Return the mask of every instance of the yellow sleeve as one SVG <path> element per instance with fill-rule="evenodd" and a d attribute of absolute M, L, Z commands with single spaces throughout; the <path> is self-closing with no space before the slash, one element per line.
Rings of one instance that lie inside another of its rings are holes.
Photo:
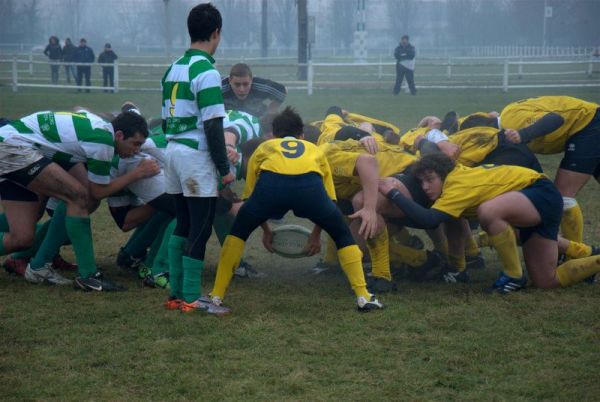
<path fill-rule="evenodd" d="M 335 135 L 340 128 L 346 125 L 346 123 L 343 118 L 336 114 L 329 114 L 322 122 L 320 128 L 321 134 L 318 140 L 317 145 L 333 141 Z"/>
<path fill-rule="evenodd" d="M 366 122 L 379 126 L 387 128 L 393 131 L 396 135 L 400 135 L 400 129 L 396 126 L 390 123 L 380 120 L 367 116 L 362 115 L 355 113 L 348 113 L 347 118 L 355 123 L 359 123 Z"/>
<path fill-rule="evenodd" d="M 323 174 L 322 177 L 324 186 L 327 193 L 330 198 L 335 201 L 337 200 L 336 194 L 331 171 L 327 159 L 322 152 L 319 158 L 320 166 L 321 170 Z"/>
<path fill-rule="evenodd" d="M 332 143 L 330 148 L 326 151 L 326 158 L 331 171 L 335 177 L 350 177 L 354 176 L 356 162 L 360 154 L 361 153 L 347 151 L 339 149 Z"/>
<path fill-rule="evenodd" d="M 245 200 L 249 198 L 253 191 L 257 181 L 260 171 L 260 167 L 263 156 L 261 146 L 252 154 L 248 162 L 244 190 L 242 195 L 242 199 Z"/>

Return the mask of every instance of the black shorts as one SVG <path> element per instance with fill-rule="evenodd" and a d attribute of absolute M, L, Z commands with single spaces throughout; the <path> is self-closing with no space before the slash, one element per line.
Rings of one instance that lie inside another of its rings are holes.
<path fill-rule="evenodd" d="M 529 148 L 526 144 L 513 144 L 507 141 L 503 129 L 498 135 L 498 146 L 482 160 L 479 165 L 489 164 L 500 165 L 506 165 L 519 166 L 527 168 L 543 173 L 543 170 L 536 156 Z"/>
<path fill-rule="evenodd" d="M 2 176 L 2 177 L 11 181 L 19 184 L 24 187 L 27 187 L 46 167 L 52 163 L 51 159 L 44 157 L 29 165 L 24 168 L 8 173 Z"/>
<path fill-rule="evenodd" d="M 322 177 L 316 173 L 309 173 L 298 175 L 284 175 L 262 170 L 251 197 L 247 201 L 244 206 L 247 212 L 264 219 L 281 219 L 290 209 L 297 217 L 312 219 L 317 219 L 331 215 L 337 208 L 335 204 L 329 197 L 324 187 Z"/>
<path fill-rule="evenodd" d="M 125 206 L 121 207 L 109 207 L 109 210 L 113 219 L 117 225 L 120 229 L 123 229 L 124 224 L 126 217 L 130 210 L 135 207 L 129 206 Z"/>
<path fill-rule="evenodd" d="M 592 175 L 600 164 L 600 108 L 590 123 L 583 129 L 571 137 L 566 143 L 564 156 L 560 164 L 561 169 Z"/>
<path fill-rule="evenodd" d="M 533 233 L 537 233 L 542 237 L 552 240 L 557 240 L 561 222 L 563 209 L 563 202 L 562 195 L 551 181 L 547 179 L 539 179 L 531 185 L 521 190 L 520 190 L 532 203 L 538 211 L 541 217 L 541 222 L 538 226 L 524 228 L 518 227 L 520 234 L 520 239 L 522 245 L 530 238 Z"/>
<path fill-rule="evenodd" d="M 408 190 L 410 194 L 413 201 L 420 205 L 424 207 L 429 208 L 433 203 L 427 196 L 423 190 L 420 182 L 417 177 L 412 174 L 409 170 L 392 176 L 401 182 Z"/>
<path fill-rule="evenodd" d="M 5 181 L 0 182 L 0 200 L 8 201 L 38 202 L 38 195 L 24 187 L 14 182 L 7 180 L 3 180 Z"/>

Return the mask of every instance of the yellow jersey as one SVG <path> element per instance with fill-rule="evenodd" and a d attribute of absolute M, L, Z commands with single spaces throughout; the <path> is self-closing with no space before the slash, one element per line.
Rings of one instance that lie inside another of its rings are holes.
<path fill-rule="evenodd" d="M 347 140 L 343 141 L 334 141 L 320 146 L 324 153 L 330 166 L 336 191 L 339 198 L 349 199 L 362 188 L 360 181 L 355 171 L 356 161 L 361 154 L 368 154 L 367 150 L 357 140 Z M 402 147 L 384 143 L 378 144 L 378 152 L 373 156 L 377 159 L 380 177 L 387 177 L 403 171 L 411 164 L 416 161 L 416 157 L 404 151 Z"/>
<path fill-rule="evenodd" d="M 401 136 L 399 145 L 401 145 L 406 150 L 413 153 L 417 153 L 417 149 L 415 147 L 415 142 L 416 138 L 420 135 L 424 136 L 432 129 L 427 127 L 420 127 L 418 128 L 414 128 L 408 131 Z"/>
<path fill-rule="evenodd" d="M 564 123 L 555 131 L 542 137 L 535 138 L 528 143 L 529 148 L 536 153 L 545 154 L 559 153 L 563 151 L 566 143 L 569 138 L 587 126 L 593 118 L 600 105 L 575 98 L 566 96 L 545 96 L 536 98 L 530 98 L 509 104 L 501 111 L 500 122 L 502 128 L 519 130 L 531 125 L 548 113 L 556 113 L 564 119 Z"/>
<path fill-rule="evenodd" d="M 362 115 L 355 113 L 348 113 L 347 118 L 348 120 L 358 126 L 359 124 L 364 122 L 373 124 L 375 126 L 375 130 L 380 129 L 389 129 L 393 131 L 395 135 L 400 135 L 400 129 L 396 126 L 388 122 L 383 121 L 378 119 L 367 116 Z"/>
<path fill-rule="evenodd" d="M 484 165 L 473 168 L 457 165 L 455 169 L 450 172 L 444 181 L 441 195 L 430 208 L 438 210 L 457 218 L 461 216 L 469 218 L 476 217 L 478 207 L 484 202 L 511 191 L 516 191 L 526 188 L 538 180 L 547 176 L 533 170 L 517 166 L 497 165 Z"/>
<path fill-rule="evenodd" d="M 460 127 L 466 119 L 467 119 L 473 116 L 478 116 L 489 117 L 489 113 L 487 112 L 475 112 L 462 117 L 459 117 L 457 120 L 459 128 Z"/>
<path fill-rule="evenodd" d="M 283 138 L 277 138 L 266 141 L 260 145 L 252 155 L 248 162 L 246 182 L 242 198 L 247 199 L 253 191 L 261 171 L 268 171 L 279 174 L 286 175 L 299 175 L 312 172 L 319 174 L 322 178 L 325 189 L 332 200 L 336 199 L 330 168 L 326 158 L 322 150 L 312 143 L 292 137 L 287 137 Z"/>
<path fill-rule="evenodd" d="M 449 142 L 459 146 L 461 150 L 457 162 L 466 166 L 472 167 L 478 164 L 490 153 L 495 150 L 498 144 L 498 129 L 491 127 L 474 127 L 467 129 L 458 131 L 448 138 Z"/>
<path fill-rule="evenodd" d="M 340 129 L 345 126 L 352 126 L 357 127 L 362 122 L 370 122 L 374 124 L 392 125 L 381 121 L 357 114 L 349 113 L 348 116 L 348 121 L 336 114 L 329 114 L 323 121 L 310 123 L 320 128 L 321 134 L 318 139 L 317 145 L 321 145 L 335 140 L 335 136 Z M 380 143 L 385 142 L 383 136 L 375 132 L 370 134 Z"/>

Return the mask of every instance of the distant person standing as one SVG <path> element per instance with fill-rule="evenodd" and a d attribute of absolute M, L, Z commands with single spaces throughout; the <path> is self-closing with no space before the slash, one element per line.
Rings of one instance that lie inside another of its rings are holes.
<path fill-rule="evenodd" d="M 110 43 L 106 43 L 103 52 L 99 55 L 98 59 L 98 63 L 108 63 L 112 64 L 119 58 L 116 54 L 112 49 Z M 103 80 L 103 87 L 114 87 L 114 66 L 102 66 Z M 114 89 L 110 91 L 114 93 Z M 108 90 L 104 90 L 104 92 L 108 92 Z"/>
<path fill-rule="evenodd" d="M 229 77 L 223 79 L 221 84 L 225 107 L 228 110 L 235 110 L 247 112 L 259 118 L 268 112 L 275 112 L 285 99 L 287 91 L 284 85 L 267 79 L 253 76 L 249 66 L 243 62 L 232 66 Z"/>
<path fill-rule="evenodd" d="M 414 82 L 415 56 L 416 55 L 415 48 L 409 42 L 409 35 L 403 35 L 399 44 L 394 51 L 394 56 L 396 59 L 396 82 L 392 93 L 397 96 L 400 91 L 404 78 L 406 75 L 406 80 L 412 95 L 416 95 L 417 90 L 416 90 Z"/>
<path fill-rule="evenodd" d="M 65 38 L 65 44 L 62 50 L 63 60 L 66 63 L 73 62 L 76 49 L 72 42 L 70 38 Z M 74 66 L 70 64 L 65 64 L 65 72 L 68 85 L 71 83 L 71 76 L 77 82 L 77 77 L 75 71 Z"/>
<path fill-rule="evenodd" d="M 95 57 L 93 50 L 87 46 L 87 42 L 85 38 L 80 39 L 79 47 L 76 48 L 74 56 L 74 62 L 79 63 L 94 63 Z M 77 85 L 81 87 L 83 78 L 85 77 L 86 86 L 91 86 L 91 82 L 90 78 L 91 74 L 91 65 L 77 65 Z M 90 90 L 86 88 L 86 92 L 90 92 Z M 81 93 L 81 88 L 77 90 Z"/>
<path fill-rule="evenodd" d="M 57 84 L 58 80 L 59 64 L 56 64 L 61 61 L 63 56 L 61 47 L 59 43 L 58 37 L 52 35 L 49 39 L 49 43 L 46 47 L 44 51 L 44 55 L 48 57 L 50 61 L 51 75 L 51 80 L 52 84 Z"/>

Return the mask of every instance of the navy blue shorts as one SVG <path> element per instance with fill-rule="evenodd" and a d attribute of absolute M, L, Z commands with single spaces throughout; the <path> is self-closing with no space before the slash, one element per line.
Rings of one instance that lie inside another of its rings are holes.
<path fill-rule="evenodd" d="M 563 202 L 562 195 L 551 181 L 547 179 L 539 179 L 531 185 L 519 191 L 530 200 L 541 216 L 541 222 L 538 226 L 524 228 L 518 227 L 520 234 L 520 239 L 522 245 L 535 233 L 539 234 L 541 237 L 552 240 L 557 240 L 563 211 Z"/>
<path fill-rule="evenodd" d="M 560 164 L 561 169 L 592 175 L 600 164 L 600 109 L 598 109 L 592 121 L 583 129 L 571 137 L 566 143 L 564 156 Z"/>

